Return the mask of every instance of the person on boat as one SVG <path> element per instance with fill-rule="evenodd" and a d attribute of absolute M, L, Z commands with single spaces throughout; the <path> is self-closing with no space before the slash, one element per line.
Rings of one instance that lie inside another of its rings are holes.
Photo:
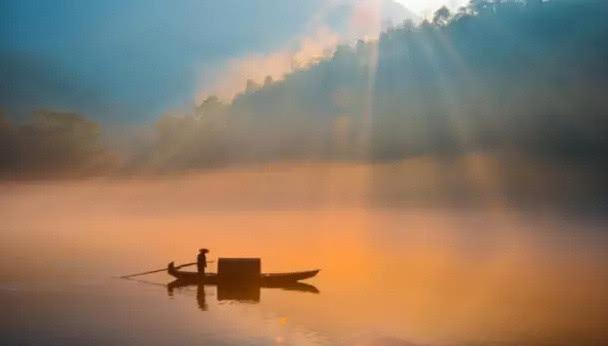
<path fill-rule="evenodd" d="M 197 257 L 197 266 L 198 272 L 199 274 L 204 275 L 206 266 L 207 266 L 206 255 L 209 251 L 208 249 L 202 248 L 203 249 L 199 249 L 199 253 Z"/>

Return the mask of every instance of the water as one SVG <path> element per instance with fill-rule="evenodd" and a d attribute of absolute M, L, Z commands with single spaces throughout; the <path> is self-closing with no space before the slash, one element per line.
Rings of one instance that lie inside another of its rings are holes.
<path fill-rule="evenodd" d="M 290 169 L 269 178 L 267 173 L 224 172 L 157 179 L 125 179 L 76 182 L 3 184 L 0 193 L 0 311 L 2 344 L 70 344 L 341 345 L 593 345 L 608 344 L 608 240 L 604 221 L 551 213 L 527 212 L 496 208 L 482 209 L 414 208 L 377 208 L 364 204 L 364 176 L 350 175 L 346 182 L 326 184 L 328 173 L 319 178 L 307 174 L 293 179 Z M 210 248 L 209 260 L 221 257 L 261 257 L 264 272 L 322 269 L 318 276 L 305 282 L 316 287 L 320 293 L 261 288 L 256 299 L 225 300 L 214 286 L 177 288 L 170 295 L 165 285 L 172 279 L 164 273 L 141 277 L 145 282 L 115 279 L 118 275 L 164 267 L 171 259 L 179 263 L 193 262 L 198 247 Z"/>

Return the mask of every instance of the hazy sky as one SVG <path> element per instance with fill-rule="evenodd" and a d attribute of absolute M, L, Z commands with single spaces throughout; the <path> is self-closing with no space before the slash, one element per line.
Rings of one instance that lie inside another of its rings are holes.
<path fill-rule="evenodd" d="M 467 0 L 396 0 L 417 14 L 423 17 L 427 17 L 431 13 L 438 8 L 445 5 L 451 8 L 456 8 L 468 2 Z"/>
<path fill-rule="evenodd" d="M 49 2 L 23 0 L 19 1 L 0 1 L 0 74 L 3 84 L 0 88 L 0 109 L 4 109 L 10 118 L 25 118 L 33 109 L 48 108 L 81 112 L 103 122 L 136 122 L 152 119 L 169 110 L 192 105 L 199 98 L 217 89 L 231 92 L 243 84 L 250 73 L 281 75 L 289 70 L 290 60 L 296 54 L 302 61 L 311 58 L 342 40 L 367 35 L 374 23 L 375 16 L 363 13 L 373 11 L 372 6 L 362 4 L 388 3 L 392 0 L 309 0 L 298 2 L 266 0 L 242 1 L 238 0 L 216 1 L 183 0 L 179 2 L 160 0 L 123 0 L 92 1 L 60 0 Z M 420 15 L 451 0 L 399 0 L 402 4 Z M 390 4 L 384 15 L 398 22 L 408 16 L 406 8 L 399 9 Z"/>

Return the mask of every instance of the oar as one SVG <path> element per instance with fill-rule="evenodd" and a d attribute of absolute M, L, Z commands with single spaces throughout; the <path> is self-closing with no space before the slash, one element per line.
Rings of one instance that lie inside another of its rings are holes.
<path fill-rule="evenodd" d="M 167 270 L 166 266 L 165 268 L 154 270 L 138 273 L 121 276 L 120 278 L 126 279 L 127 278 L 149 274 L 166 271 Z M 191 266 L 197 264 L 196 262 L 192 262 L 194 263 L 189 263 L 181 265 L 175 267 L 176 269 L 184 267 Z"/>
<path fill-rule="evenodd" d="M 125 279 L 133 277 L 138 276 L 149 274 L 166 271 L 167 270 L 166 266 L 165 268 L 149 271 L 138 273 L 126 275 L 119 277 Z M 184 264 L 174 267 L 177 269 L 194 265 L 198 264 L 196 263 L 198 262 L 194 262 L 190 263 Z M 215 261 L 207 261 L 207 263 L 212 263 Z"/>

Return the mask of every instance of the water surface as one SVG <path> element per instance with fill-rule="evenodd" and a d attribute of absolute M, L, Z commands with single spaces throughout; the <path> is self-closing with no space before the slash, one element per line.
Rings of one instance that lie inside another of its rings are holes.
<path fill-rule="evenodd" d="M 310 178 L 309 174 L 294 178 L 290 169 L 279 173 L 218 172 L 187 177 L 3 184 L 0 199 L 0 297 L 3 344 L 76 344 L 335 345 L 587 345 L 608 343 L 608 241 L 604 222 L 557 212 L 527 212 L 504 208 L 377 208 L 364 203 L 363 172 L 356 171 L 346 179 L 324 185 L 333 172 Z M 169 294 L 165 285 L 172 279 L 164 273 L 141 277 L 145 282 L 120 280 L 114 276 L 165 266 L 169 261 L 192 262 L 200 246 L 212 249 L 208 257 L 261 257 L 264 272 L 322 269 L 321 274 L 306 283 L 316 286 L 320 293 L 261 288 L 258 299 L 223 300 L 215 287 L 182 287 Z"/>

